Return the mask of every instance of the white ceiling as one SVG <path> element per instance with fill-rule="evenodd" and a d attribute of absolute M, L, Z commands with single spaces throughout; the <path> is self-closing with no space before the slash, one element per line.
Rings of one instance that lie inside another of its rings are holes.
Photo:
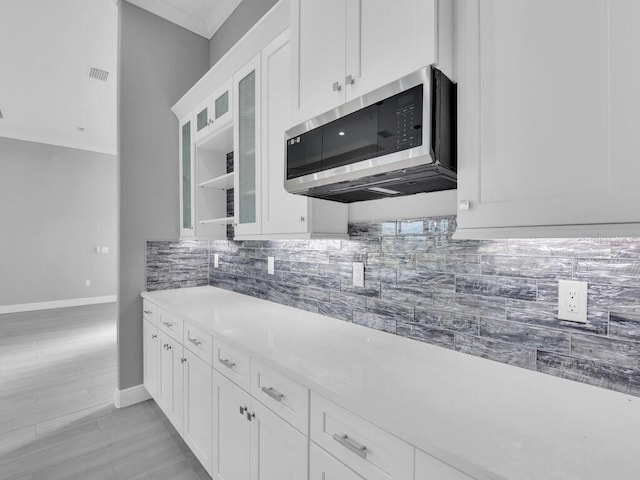
<path fill-rule="evenodd" d="M 0 110 L 4 118 L 0 120 L 0 136 L 51 144 L 112 154 L 116 154 L 117 52 L 117 5 L 113 0 L 0 0 Z M 90 66 L 110 72 L 106 82 L 89 78 Z"/>
<path fill-rule="evenodd" d="M 206 38 L 210 39 L 219 28 L 241 2 L 241 0 L 129 0 L 127 1 Z"/>

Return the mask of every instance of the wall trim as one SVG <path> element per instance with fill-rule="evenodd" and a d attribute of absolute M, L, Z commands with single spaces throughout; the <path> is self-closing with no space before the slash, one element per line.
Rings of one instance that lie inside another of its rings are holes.
<path fill-rule="evenodd" d="M 115 389 L 115 401 L 114 401 L 116 408 L 124 408 L 147 400 L 151 398 L 150 394 L 148 393 L 143 384 L 141 384 L 122 390 Z"/>
<path fill-rule="evenodd" d="M 109 296 L 104 296 L 80 298 L 41 302 L 0 306 L 0 314 L 42 310 L 78 306 L 117 302 L 117 295 L 107 295 Z"/>

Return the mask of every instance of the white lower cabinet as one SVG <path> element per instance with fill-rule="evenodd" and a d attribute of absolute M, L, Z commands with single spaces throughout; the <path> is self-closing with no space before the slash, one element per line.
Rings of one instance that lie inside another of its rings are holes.
<path fill-rule="evenodd" d="M 183 346 L 167 335 L 160 331 L 160 355 L 161 359 L 160 366 L 160 387 L 159 404 L 165 414 L 179 433 L 182 433 L 183 425 L 184 372 L 183 363 Z"/>
<path fill-rule="evenodd" d="M 415 467 L 415 480 L 473 480 L 473 478 L 429 455 L 419 450 L 416 450 Z"/>
<path fill-rule="evenodd" d="M 251 457 L 252 471 L 251 480 L 306 480 L 308 476 L 308 438 L 303 435 L 256 400 L 252 399 L 251 413 L 252 419 L 252 430 Z"/>
<path fill-rule="evenodd" d="M 213 375 L 213 431 L 214 435 L 213 456 L 213 479 L 218 480 L 303 480 L 307 478 L 308 453 L 308 439 L 230 380 L 214 370 Z"/>
<path fill-rule="evenodd" d="M 149 320 L 143 320 L 143 370 L 144 386 L 150 396 L 157 400 L 159 399 L 160 371 L 160 341 L 157 327 L 153 325 Z"/>
<path fill-rule="evenodd" d="M 251 471 L 250 466 L 250 450 L 251 424 L 249 420 L 250 395 L 215 370 L 213 370 L 213 476 L 214 480 L 249 480 Z"/>
<path fill-rule="evenodd" d="M 311 405 L 310 428 L 311 440 L 323 448 L 341 461 L 350 468 L 368 480 L 414 480 L 414 447 L 391 435 L 334 403 L 311 392 Z"/>
<path fill-rule="evenodd" d="M 183 438 L 198 459 L 209 473 L 211 473 L 212 441 L 212 383 L 211 366 L 185 348 L 184 353 L 184 419 Z"/>
<path fill-rule="evenodd" d="M 364 480 L 362 477 L 354 472 L 345 465 L 316 445 L 311 441 L 310 448 L 310 476 L 309 480 Z"/>
<path fill-rule="evenodd" d="M 473 480 L 470 476 L 423 452 L 349 411 L 317 394 L 273 368 L 210 335 L 200 326 L 193 325 L 155 306 L 145 304 L 145 308 L 153 309 L 157 325 L 143 318 L 143 337 L 144 385 L 209 474 L 216 480 Z"/>

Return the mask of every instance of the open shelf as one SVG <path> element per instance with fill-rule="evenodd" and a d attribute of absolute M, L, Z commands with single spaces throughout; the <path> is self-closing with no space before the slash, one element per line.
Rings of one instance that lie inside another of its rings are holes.
<path fill-rule="evenodd" d="M 211 188 L 223 190 L 227 190 L 234 187 L 234 176 L 233 171 L 229 173 L 225 174 L 211 179 L 200 183 L 198 187 L 207 188 Z"/>
<path fill-rule="evenodd" d="M 212 225 L 213 224 L 232 224 L 234 221 L 235 217 L 225 217 L 221 218 L 216 218 L 204 220 L 200 220 L 198 223 L 203 225 L 208 224 Z"/>

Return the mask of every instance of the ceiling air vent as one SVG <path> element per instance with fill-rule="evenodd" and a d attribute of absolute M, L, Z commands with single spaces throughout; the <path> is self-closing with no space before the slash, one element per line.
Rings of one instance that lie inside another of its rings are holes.
<path fill-rule="evenodd" d="M 89 76 L 91 78 L 103 81 L 107 81 L 109 74 L 109 72 L 104 70 L 99 69 L 94 67 L 90 67 Z"/>

